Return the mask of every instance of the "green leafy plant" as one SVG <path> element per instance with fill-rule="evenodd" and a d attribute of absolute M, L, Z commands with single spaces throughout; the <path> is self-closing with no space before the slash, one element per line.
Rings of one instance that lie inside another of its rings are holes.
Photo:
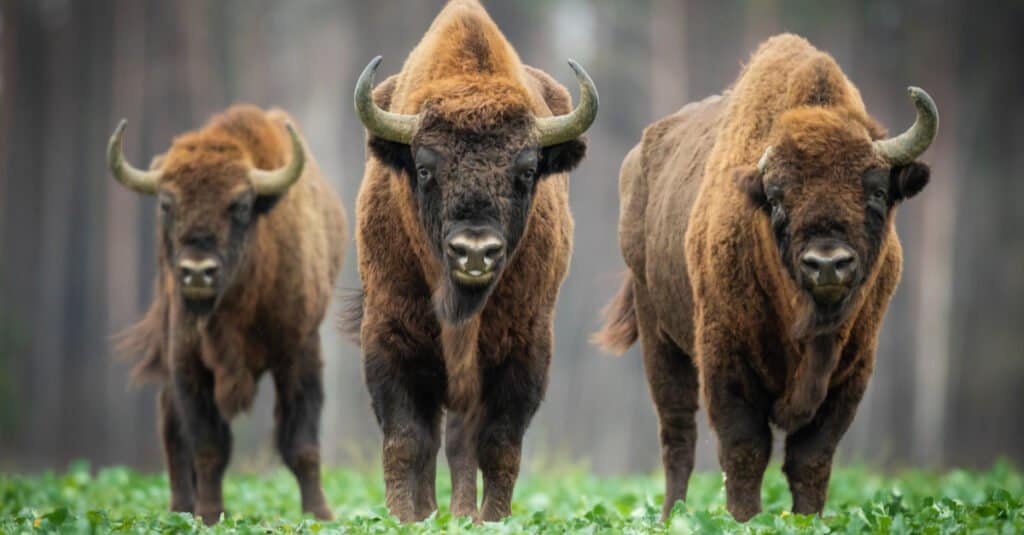
<path fill-rule="evenodd" d="M 581 469 L 525 474 L 517 487 L 512 516 L 503 522 L 476 526 L 468 519 L 451 517 L 446 506 L 450 490 L 446 474 L 438 474 L 440 511 L 421 523 L 403 526 L 386 513 L 380 472 L 369 470 L 332 469 L 324 474 L 324 488 L 338 521 L 320 522 L 300 515 L 297 490 L 291 475 L 282 469 L 259 475 L 231 475 L 226 482 L 225 499 L 229 512 L 220 524 L 208 529 L 190 515 L 165 512 L 168 496 L 166 476 L 142 474 L 120 467 L 92 471 L 87 463 L 75 463 L 66 473 L 34 476 L 0 475 L 0 534 L 36 532 L 85 533 L 448 533 L 862 533 L 1024 533 L 1024 475 L 1003 461 L 984 472 L 956 470 L 941 475 L 912 470 L 889 477 L 859 466 L 835 469 L 824 516 L 803 516 L 788 513 L 790 499 L 786 484 L 776 465 L 767 472 L 763 489 L 765 511 L 744 525 L 734 522 L 725 509 L 721 474 L 700 472 L 691 479 L 688 502 L 677 504 L 668 523 L 659 522 L 662 483 L 659 475 L 599 478 Z"/>

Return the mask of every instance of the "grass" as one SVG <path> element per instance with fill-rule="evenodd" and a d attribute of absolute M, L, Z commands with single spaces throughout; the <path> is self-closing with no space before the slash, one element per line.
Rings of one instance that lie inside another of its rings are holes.
<path fill-rule="evenodd" d="M 338 520 L 327 524 L 300 515 L 297 488 L 289 473 L 279 469 L 263 475 L 230 475 L 225 486 L 225 501 L 230 513 L 209 533 L 426 533 L 430 532 L 573 533 L 1024 533 L 1024 476 L 1003 461 L 983 473 L 958 470 L 939 475 L 914 470 L 889 477 L 860 467 L 835 469 L 824 517 L 788 514 L 790 495 L 777 465 L 769 469 L 762 492 L 765 511 L 746 524 L 735 523 L 724 509 L 724 495 L 720 473 L 698 473 L 691 479 L 688 504 L 678 504 L 668 525 L 659 522 L 662 485 L 661 475 L 599 478 L 579 469 L 521 477 L 517 488 L 511 517 L 500 523 L 474 526 L 466 520 L 452 518 L 446 509 L 449 489 L 445 474 L 439 475 L 438 494 L 441 510 L 422 523 L 403 527 L 388 515 L 383 505 L 383 484 L 379 472 L 337 469 L 325 472 L 325 491 Z M 165 475 L 140 474 L 125 468 L 110 468 L 92 472 L 86 463 L 77 463 L 65 473 L 34 476 L 0 475 L 0 534 L 48 532 L 94 533 L 172 533 L 208 531 L 190 515 L 165 512 L 169 492 Z"/>

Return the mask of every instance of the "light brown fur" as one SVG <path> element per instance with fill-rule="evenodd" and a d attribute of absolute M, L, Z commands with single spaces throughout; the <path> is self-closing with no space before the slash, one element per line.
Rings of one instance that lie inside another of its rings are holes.
<path fill-rule="evenodd" d="M 223 508 L 220 496 L 220 480 L 230 452 L 230 432 L 226 425 L 236 414 L 251 407 L 259 377 L 266 371 L 273 372 L 278 393 L 278 443 L 287 464 L 295 471 L 302 488 L 304 510 L 329 518 L 319 482 L 319 452 L 316 433 L 322 396 L 319 329 L 342 263 L 345 243 L 345 217 L 340 202 L 307 149 L 303 175 L 263 213 L 255 215 L 237 245 L 240 256 L 211 313 L 197 316 L 186 310 L 177 289 L 176 269 L 168 252 L 178 248 L 185 233 L 203 228 L 222 251 L 231 238 L 226 210 L 234 197 L 252 187 L 247 177 L 248 168 L 277 169 L 292 157 L 284 124 L 292 120 L 282 110 L 263 111 L 251 106 L 236 106 L 212 118 L 203 129 L 177 136 L 168 152 L 153 161 L 164 171 L 158 186 L 161 192 L 176 199 L 172 224 L 163 213 L 158 214 L 159 255 L 155 297 L 144 319 L 123 334 L 120 349 L 126 355 L 143 355 L 132 376 L 138 381 L 154 380 L 163 383 L 160 426 L 171 473 L 174 509 L 193 512 L 193 491 L 199 491 L 195 510 L 208 522 L 215 522 Z"/>
<path fill-rule="evenodd" d="M 687 106 L 645 130 L 641 143 L 625 158 L 620 178 L 620 244 L 631 275 L 609 309 L 608 326 L 594 337 L 603 346 L 618 353 L 633 342 L 620 324 L 633 307 L 660 421 L 667 482 L 665 517 L 676 500 L 684 499 L 693 457 L 698 374 L 713 427 L 719 436 L 719 457 L 726 475 L 729 510 L 743 521 L 760 510 L 760 480 L 771 450 L 770 420 L 788 433 L 785 469 L 794 495 L 794 511 L 806 513 L 822 510 L 834 446 L 849 424 L 872 370 L 878 329 L 900 275 L 901 251 L 890 208 L 877 237 L 865 230 L 863 170 L 889 167 L 871 151 L 871 142 L 885 133 L 867 114 L 860 95 L 831 58 L 797 36 L 781 35 L 764 42 L 728 92 Z M 775 148 L 763 181 L 785 187 L 785 210 L 794 233 L 830 220 L 846 229 L 849 242 L 864 253 L 868 271 L 840 317 L 820 324 L 813 303 L 791 275 L 795 257 L 783 257 L 766 210 L 752 202 L 743 185 L 752 177 L 761 178 L 755 167 L 768 145 Z M 675 368 L 673 380 L 662 378 L 668 368 Z"/>

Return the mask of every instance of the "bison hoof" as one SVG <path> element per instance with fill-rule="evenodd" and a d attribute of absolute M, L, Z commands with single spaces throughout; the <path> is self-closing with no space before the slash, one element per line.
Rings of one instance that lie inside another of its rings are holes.
<path fill-rule="evenodd" d="M 312 513 L 316 519 L 323 521 L 331 521 L 335 518 L 332 512 L 326 505 L 322 505 L 309 508 L 304 512 Z"/>
<path fill-rule="evenodd" d="M 196 516 L 200 517 L 206 526 L 211 526 L 219 522 L 222 514 L 224 513 L 223 509 L 216 508 L 214 509 L 205 509 L 200 507 L 196 512 Z"/>

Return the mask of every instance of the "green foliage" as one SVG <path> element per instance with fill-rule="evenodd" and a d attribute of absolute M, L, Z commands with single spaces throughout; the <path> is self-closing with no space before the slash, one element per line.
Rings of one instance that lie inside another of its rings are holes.
<path fill-rule="evenodd" d="M 1024 533 L 1024 475 L 1001 462 L 988 471 L 979 473 L 957 470 L 941 476 L 913 470 L 890 478 L 862 468 L 835 469 L 824 517 L 795 515 L 786 512 L 791 500 L 784 479 L 776 466 L 768 471 L 763 489 L 765 511 L 746 524 L 736 524 L 725 510 L 721 474 L 700 472 L 692 477 L 688 504 L 677 504 L 668 525 L 659 522 L 662 485 L 660 476 L 598 478 L 581 470 L 523 476 L 517 488 L 512 517 L 500 523 L 475 526 L 467 519 L 452 518 L 447 509 L 448 484 L 446 475 L 439 476 L 440 511 L 422 523 L 404 527 L 388 515 L 383 504 L 383 485 L 379 472 L 332 470 L 325 472 L 325 491 L 339 521 L 323 523 L 300 515 L 296 484 L 288 473 L 280 469 L 265 475 L 232 475 L 225 485 L 225 501 L 231 512 L 211 533 L 431 533 L 435 532 L 552 533 L 875 533 Z M 207 531 L 192 515 L 165 512 L 168 496 L 166 475 L 142 475 L 124 468 L 111 468 L 92 473 L 88 465 L 80 462 L 66 473 L 29 476 L 0 475 L 0 535 L 31 532 L 92 533 L 175 533 Z"/>

